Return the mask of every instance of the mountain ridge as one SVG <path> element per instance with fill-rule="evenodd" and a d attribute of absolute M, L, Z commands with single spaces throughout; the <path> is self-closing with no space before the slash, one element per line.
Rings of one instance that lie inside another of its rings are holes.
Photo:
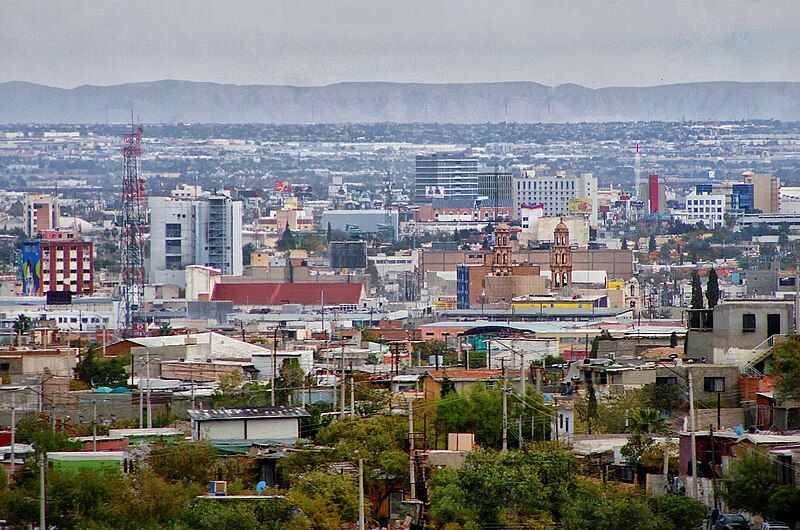
<path fill-rule="evenodd" d="M 0 82 L 0 123 L 85 123 L 126 122 L 132 107 L 144 122 L 239 123 L 295 123 L 394 122 L 398 123 L 435 122 L 445 123 L 530 122 L 678 121 L 769 119 L 788 121 L 800 120 L 800 82 L 757 82 L 717 81 L 633 87 L 622 86 L 591 88 L 572 83 L 551 86 L 529 81 L 457 83 L 344 82 L 318 86 L 268 85 L 246 85 L 178 80 L 157 80 L 115 85 L 83 85 L 72 88 L 62 88 L 22 81 Z"/>

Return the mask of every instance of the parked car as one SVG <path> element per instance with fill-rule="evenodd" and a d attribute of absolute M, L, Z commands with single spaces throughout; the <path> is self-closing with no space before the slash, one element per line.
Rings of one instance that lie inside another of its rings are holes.
<path fill-rule="evenodd" d="M 760 530 L 791 530 L 790 526 L 784 523 L 776 521 L 766 521 L 761 524 Z"/>
<path fill-rule="evenodd" d="M 750 530 L 750 526 L 746 518 L 739 514 L 721 514 L 719 517 L 715 526 L 715 530 Z"/>

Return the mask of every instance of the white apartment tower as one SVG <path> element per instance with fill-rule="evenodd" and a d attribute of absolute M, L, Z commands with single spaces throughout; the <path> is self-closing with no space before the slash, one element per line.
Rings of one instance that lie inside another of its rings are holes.
<path fill-rule="evenodd" d="M 174 284 L 185 287 L 185 267 L 189 265 L 201 265 L 215 268 L 225 275 L 241 275 L 243 270 L 242 261 L 242 203 L 234 200 L 226 193 L 217 193 L 205 198 L 188 200 L 171 197 L 148 197 L 148 205 L 150 212 L 150 256 L 148 266 L 149 282 L 155 284 Z"/>
<path fill-rule="evenodd" d="M 585 173 L 578 175 L 568 175 L 563 171 L 559 171 L 552 175 L 538 174 L 532 170 L 523 172 L 513 179 L 512 194 L 515 219 L 519 220 L 522 215 L 522 206 L 541 204 L 544 210 L 544 216 L 552 217 L 585 213 L 589 219 L 590 225 L 595 225 L 597 221 L 597 200 L 598 186 L 597 179 L 590 173 Z M 583 200 L 588 207 L 584 213 L 579 206 L 584 203 L 580 201 L 569 202 L 571 198 Z M 571 211 L 570 205 L 578 205 L 573 207 L 574 211 Z"/>
<path fill-rule="evenodd" d="M 58 197 L 38 194 L 28 194 L 25 198 L 24 206 L 25 224 L 24 228 L 27 237 L 34 237 L 43 231 L 52 230 L 58 230 L 60 221 L 60 206 Z"/>

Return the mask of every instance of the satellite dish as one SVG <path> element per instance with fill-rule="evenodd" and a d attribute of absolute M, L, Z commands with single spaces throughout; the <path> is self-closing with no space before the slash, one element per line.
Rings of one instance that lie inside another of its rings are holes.
<path fill-rule="evenodd" d="M 267 489 L 267 485 L 265 481 L 259 481 L 256 486 L 256 490 L 257 494 L 261 494 L 262 493 Z"/>

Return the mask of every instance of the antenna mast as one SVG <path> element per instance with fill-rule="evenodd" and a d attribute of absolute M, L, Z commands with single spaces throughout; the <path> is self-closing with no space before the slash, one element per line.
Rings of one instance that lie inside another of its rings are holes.
<path fill-rule="evenodd" d="M 123 135 L 123 166 L 121 232 L 120 248 L 121 256 L 121 279 L 120 283 L 121 309 L 124 313 L 123 326 L 123 337 L 135 337 L 143 326 L 139 312 L 144 292 L 145 279 L 144 262 L 144 244 L 143 235 L 146 222 L 143 204 L 143 187 L 144 181 L 139 175 L 139 161 L 142 151 L 141 147 L 142 131 L 141 125 L 135 128 L 132 122 L 131 133 Z"/>
<path fill-rule="evenodd" d="M 634 188 L 633 196 L 637 199 L 641 200 L 640 194 L 641 182 L 641 157 L 640 153 L 639 144 L 637 143 L 635 152 L 634 171 L 635 175 Z"/>

